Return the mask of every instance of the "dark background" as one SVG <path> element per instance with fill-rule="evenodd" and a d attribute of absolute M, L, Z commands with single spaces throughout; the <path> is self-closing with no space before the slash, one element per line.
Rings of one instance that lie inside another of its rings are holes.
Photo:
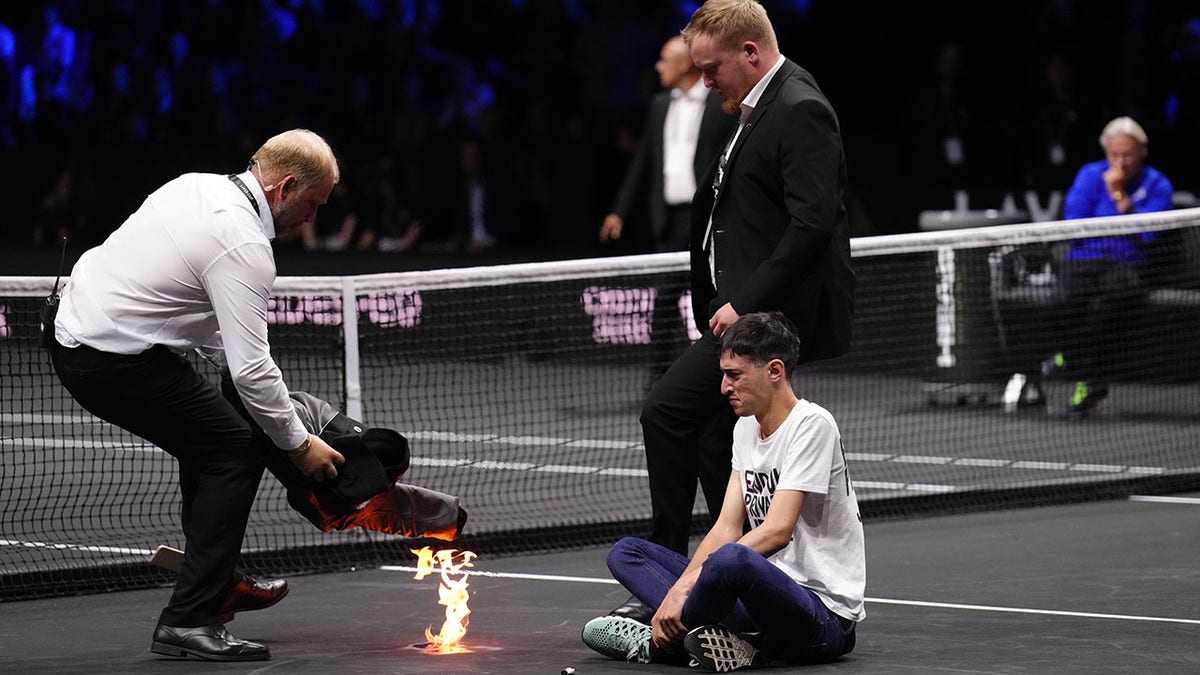
<path fill-rule="evenodd" d="M 7 2 L 0 8 L 3 105 L 0 109 L 0 151 L 3 155 L 0 274 L 54 273 L 58 232 L 70 232 L 70 258 L 107 236 L 157 186 L 184 171 L 238 172 L 262 140 L 293 125 L 311 128 L 329 139 L 342 163 L 343 183 L 319 217 L 318 236 L 329 237 L 352 215 L 355 226 L 345 252 L 309 251 L 301 242 L 281 243 L 280 273 L 351 272 L 638 253 L 648 250 L 644 228 L 635 223 L 617 245 L 600 246 L 595 237 L 638 138 L 646 103 L 658 86 L 653 65 L 662 42 L 683 27 L 697 3 L 584 0 L 189 0 L 89 2 Z M 1199 189 L 1196 163 L 1186 154 L 1196 147 L 1200 62 L 1200 10 L 1191 2 L 1048 0 L 997 3 L 767 0 L 783 53 L 814 73 L 839 113 L 848 161 L 855 236 L 915 231 L 920 210 L 952 208 L 956 189 L 969 192 L 971 208 L 999 208 L 1006 194 L 1065 192 L 1078 165 L 1103 157 L 1096 138 L 1114 115 L 1133 115 L 1151 135 L 1150 163 L 1164 171 L 1180 191 Z M 490 201 L 485 220 L 495 242 L 477 250 L 467 246 L 461 154 L 478 151 Z M 357 238 L 364 231 L 399 238 L 416 221 L 421 231 L 404 253 L 380 254 Z M 947 164 L 943 143 L 949 135 L 961 139 L 963 162 Z M 1057 163 L 1050 160 L 1053 145 L 1063 148 Z"/>

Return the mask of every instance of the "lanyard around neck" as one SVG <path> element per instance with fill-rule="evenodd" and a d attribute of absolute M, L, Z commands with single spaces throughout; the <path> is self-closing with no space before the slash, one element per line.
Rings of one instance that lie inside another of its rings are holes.
<path fill-rule="evenodd" d="M 237 186 L 249 201 L 257 214 L 261 216 L 258 203 L 254 196 L 243 181 L 236 174 L 229 174 L 227 177 Z"/>

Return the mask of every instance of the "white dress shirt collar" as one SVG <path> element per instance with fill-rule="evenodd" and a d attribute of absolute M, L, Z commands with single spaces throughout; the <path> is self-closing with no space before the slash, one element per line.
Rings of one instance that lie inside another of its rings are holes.
<path fill-rule="evenodd" d="M 672 88 L 670 94 L 673 99 L 685 97 L 693 101 L 704 101 L 708 94 L 708 89 L 704 83 L 703 78 L 696 81 L 689 89 L 685 90 L 676 87 Z"/>
<path fill-rule="evenodd" d="M 246 185 L 257 204 L 257 209 L 263 232 L 269 239 L 274 239 L 276 235 L 272 214 L 262 187 L 252 171 L 248 170 L 236 176 Z"/>
<path fill-rule="evenodd" d="M 742 101 L 740 105 L 742 112 L 740 120 L 743 124 L 751 113 L 758 105 L 760 99 L 768 85 L 785 61 L 785 58 L 781 53 L 776 62 L 752 88 Z"/>

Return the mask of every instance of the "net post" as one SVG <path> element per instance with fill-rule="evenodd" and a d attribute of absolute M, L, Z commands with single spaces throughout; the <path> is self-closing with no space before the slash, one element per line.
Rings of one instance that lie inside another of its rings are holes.
<path fill-rule="evenodd" d="M 357 420 L 363 420 L 363 415 L 360 370 L 357 304 L 354 277 L 348 276 L 342 279 L 342 299 L 344 355 L 345 412 L 348 417 Z"/>

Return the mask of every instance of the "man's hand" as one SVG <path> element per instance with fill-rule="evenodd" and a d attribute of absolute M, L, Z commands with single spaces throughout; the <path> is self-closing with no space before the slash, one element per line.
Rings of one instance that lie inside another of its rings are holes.
<path fill-rule="evenodd" d="M 616 214 L 609 214 L 604 220 L 599 233 L 599 242 L 605 243 L 619 239 L 622 233 L 623 223 L 623 219 Z"/>
<path fill-rule="evenodd" d="M 735 311 L 730 303 L 727 303 L 719 308 L 715 314 L 710 318 L 709 325 L 716 337 L 721 337 L 724 332 L 739 318 L 739 314 Z"/>
<path fill-rule="evenodd" d="M 1123 169 L 1119 166 L 1110 164 L 1109 168 L 1103 173 L 1102 178 L 1105 183 L 1107 191 L 1111 195 L 1115 193 L 1123 193 L 1125 185 L 1126 177 Z"/>
<path fill-rule="evenodd" d="M 309 446 L 308 450 L 298 455 L 289 455 L 296 466 L 307 476 L 319 482 L 327 478 L 334 479 L 338 474 L 336 466 L 344 463 L 346 458 L 316 435 L 310 435 Z"/>
<path fill-rule="evenodd" d="M 669 649 L 669 645 L 678 644 L 684 637 L 688 630 L 682 622 L 682 613 L 684 604 L 688 596 L 686 591 L 672 588 L 667 594 L 651 621 L 653 643 L 661 649 Z"/>

